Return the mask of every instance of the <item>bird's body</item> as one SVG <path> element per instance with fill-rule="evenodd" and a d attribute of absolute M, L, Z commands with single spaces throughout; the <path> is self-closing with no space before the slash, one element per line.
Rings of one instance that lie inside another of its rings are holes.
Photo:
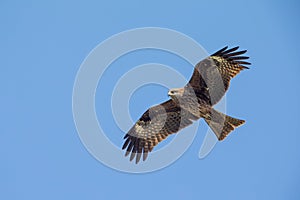
<path fill-rule="evenodd" d="M 238 47 L 228 49 L 225 47 L 207 58 L 203 60 L 196 65 L 192 76 L 188 84 L 182 88 L 170 89 L 168 93 L 171 99 L 161 104 L 152 107 L 145 112 L 142 116 L 128 132 L 124 137 L 125 141 L 122 149 L 126 149 L 126 156 L 130 154 L 130 161 L 136 157 L 136 163 L 138 163 L 143 153 L 143 161 L 147 158 L 148 152 L 151 152 L 154 146 L 171 134 L 177 132 L 181 129 L 193 123 L 193 121 L 203 118 L 216 135 L 219 140 L 223 140 L 234 128 L 244 123 L 246 121 L 233 118 L 215 110 L 213 106 L 223 97 L 229 86 L 230 80 L 242 70 L 248 68 L 243 65 L 251 64 L 243 60 L 249 57 L 239 56 L 247 51 L 236 51 Z"/>

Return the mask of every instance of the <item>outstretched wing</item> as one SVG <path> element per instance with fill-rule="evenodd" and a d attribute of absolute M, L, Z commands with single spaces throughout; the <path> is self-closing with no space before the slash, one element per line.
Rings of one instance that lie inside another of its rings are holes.
<path fill-rule="evenodd" d="M 140 161 L 141 156 L 143 153 L 143 160 L 147 159 L 148 152 L 151 152 L 154 146 L 155 146 L 169 135 L 177 132 L 181 129 L 193 123 L 191 121 L 199 119 L 195 117 L 188 112 L 181 108 L 172 100 L 169 100 L 161 104 L 153 107 L 152 107 L 145 112 L 142 116 L 129 131 L 125 136 L 124 139 L 126 139 L 122 148 L 126 150 L 125 156 L 128 156 L 131 152 L 130 159 L 131 162 L 136 156 L 136 164 Z"/>
<path fill-rule="evenodd" d="M 230 81 L 233 77 L 237 75 L 240 71 L 244 69 L 249 69 L 244 65 L 249 65 L 251 63 L 244 61 L 250 57 L 240 56 L 248 51 L 245 50 L 241 51 L 237 51 L 239 47 L 235 47 L 230 49 L 226 49 L 229 47 L 225 47 L 213 54 L 209 57 L 201 61 L 196 65 L 192 76 L 189 82 L 185 87 L 193 87 L 194 90 L 197 97 L 201 99 L 210 105 L 214 105 L 222 98 L 229 87 Z"/>

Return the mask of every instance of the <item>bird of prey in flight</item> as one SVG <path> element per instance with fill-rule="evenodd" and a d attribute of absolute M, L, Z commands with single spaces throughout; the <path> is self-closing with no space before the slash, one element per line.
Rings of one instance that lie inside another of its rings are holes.
<path fill-rule="evenodd" d="M 219 140 L 223 140 L 231 131 L 245 122 L 244 120 L 237 119 L 224 114 L 214 109 L 213 106 L 219 102 L 229 88 L 230 80 L 238 74 L 242 69 L 249 69 L 245 66 L 251 63 L 244 61 L 250 57 L 241 55 L 247 52 L 246 50 L 241 51 L 237 51 L 239 47 L 230 48 L 225 47 L 209 56 L 201 61 L 194 67 L 194 71 L 192 76 L 188 83 L 182 88 L 169 89 L 168 94 L 171 99 L 158 105 L 149 108 L 133 126 L 124 137 L 125 141 L 122 149 L 126 149 L 125 157 L 130 154 L 130 162 L 136 157 L 136 164 L 140 161 L 142 154 L 144 162 L 154 146 L 155 146 L 169 135 L 177 132 L 181 129 L 191 125 L 196 120 L 203 118 Z"/>

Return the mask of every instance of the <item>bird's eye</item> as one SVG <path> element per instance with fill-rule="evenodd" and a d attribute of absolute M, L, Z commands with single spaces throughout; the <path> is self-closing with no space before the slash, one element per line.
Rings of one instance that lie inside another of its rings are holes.
<path fill-rule="evenodd" d="M 171 94 L 174 94 L 174 91 L 171 91 Z"/>

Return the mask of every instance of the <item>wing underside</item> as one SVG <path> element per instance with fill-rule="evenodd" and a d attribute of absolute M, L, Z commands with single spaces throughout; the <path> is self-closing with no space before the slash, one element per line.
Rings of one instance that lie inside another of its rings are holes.
<path fill-rule="evenodd" d="M 194 90 L 197 97 L 201 99 L 210 105 L 214 105 L 221 99 L 229 88 L 230 80 L 237 75 L 240 71 L 244 69 L 249 69 L 246 65 L 250 65 L 250 63 L 245 61 L 250 57 L 241 55 L 247 52 L 246 50 L 241 51 L 237 51 L 239 47 L 236 47 L 229 49 L 225 47 L 213 54 L 209 57 L 201 61 L 196 65 L 192 76 L 187 86 L 192 87 Z"/>
<path fill-rule="evenodd" d="M 125 157 L 130 154 L 130 162 L 135 158 L 137 164 L 140 160 L 141 156 L 143 156 L 143 160 L 146 160 L 148 153 L 152 151 L 153 147 L 166 138 L 171 134 L 178 132 L 181 129 L 191 124 L 192 124 L 192 120 L 196 120 L 196 118 L 184 110 L 179 107 L 171 100 L 169 100 L 161 104 L 148 109 L 124 137 L 125 141 L 122 149 L 126 149 Z"/>

